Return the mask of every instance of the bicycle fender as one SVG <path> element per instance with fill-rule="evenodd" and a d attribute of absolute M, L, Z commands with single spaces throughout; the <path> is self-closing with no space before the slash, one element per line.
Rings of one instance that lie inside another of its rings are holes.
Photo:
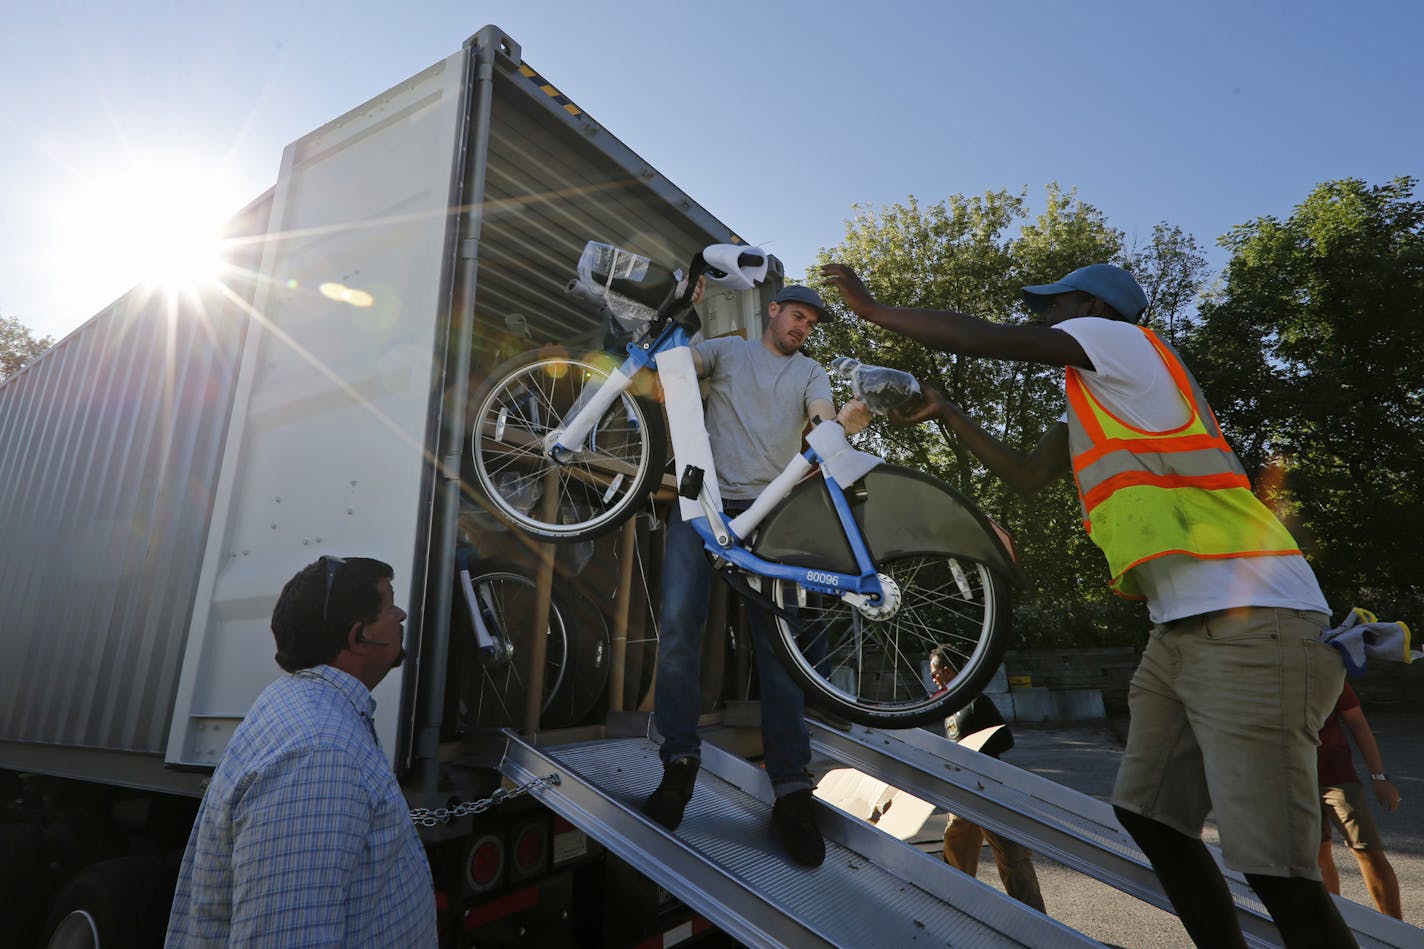
<path fill-rule="evenodd" d="M 1028 584 L 1021 568 L 1014 563 L 992 526 L 965 495 L 929 474 L 883 463 L 845 491 L 873 558 L 878 562 L 900 555 L 943 554 L 984 563 L 1021 588 Z M 854 556 L 843 533 L 823 479 L 816 478 L 804 482 L 770 513 L 749 546 L 754 553 L 768 560 L 845 573 L 859 573 Z"/>

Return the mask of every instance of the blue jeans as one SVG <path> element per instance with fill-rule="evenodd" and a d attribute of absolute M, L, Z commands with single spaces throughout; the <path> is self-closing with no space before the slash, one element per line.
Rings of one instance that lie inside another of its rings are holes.
<path fill-rule="evenodd" d="M 664 764 L 678 758 L 700 759 L 700 739 L 696 731 L 701 703 L 700 658 L 714 573 L 699 535 L 682 520 L 678 504 L 674 503 L 666 533 L 662 580 L 662 611 L 653 722 L 662 739 L 659 755 Z M 770 639 L 772 618 L 762 609 L 748 604 L 747 612 L 759 681 L 766 770 L 776 796 L 814 787 L 807 769 L 811 757 L 808 731 L 804 719 L 804 695 L 776 658 Z M 726 505 L 730 514 L 738 503 L 730 500 Z"/>

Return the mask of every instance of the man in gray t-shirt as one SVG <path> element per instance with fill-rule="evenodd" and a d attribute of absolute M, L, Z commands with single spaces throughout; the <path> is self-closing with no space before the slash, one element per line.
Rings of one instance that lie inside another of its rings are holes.
<path fill-rule="evenodd" d="M 705 415 L 722 497 L 730 501 L 751 501 L 779 474 L 789 460 L 800 451 L 802 435 L 807 418 L 829 418 L 834 414 L 830 382 L 823 366 L 796 350 L 787 355 L 761 341 L 732 336 L 705 341 L 693 348 L 699 378 L 709 379 Z"/>
<path fill-rule="evenodd" d="M 746 507 L 798 452 L 807 419 L 837 417 L 850 433 L 868 425 L 869 413 L 859 402 L 848 403 L 836 417 L 829 381 L 823 368 L 799 351 L 818 322 L 830 317 L 821 298 L 807 287 L 787 286 L 769 307 L 766 327 L 760 339 L 718 338 L 694 346 L 693 358 L 699 378 L 708 379 L 706 420 L 725 510 L 731 515 Z M 713 572 L 698 534 L 682 520 L 676 503 L 669 519 L 662 576 L 661 624 L 653 719 L 661 738 L 660 757 L 664 767 L 662 782 L 642 807 L 647 815 L 671 831 L 680 824 L 699 769 L 700 660 Z M 792 858 L 806 866 L 819 866 L 825 850 L 811 804 L 810 749 L 802 693 L 774 657 L 766 612 L 749 606 L 747 610 L 759 679 L 766 770 L 776 796 L 772 824 L 778 838 Z"/>

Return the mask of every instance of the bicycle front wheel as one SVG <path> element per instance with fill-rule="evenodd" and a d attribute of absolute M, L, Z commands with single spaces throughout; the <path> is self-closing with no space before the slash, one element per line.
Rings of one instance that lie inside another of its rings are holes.
<path fill-rule="evenodd" d="M 528 691 L 526 659 L 532 646 L 535 594 L 535 581 L 520 571 L 500 565 L 483 565 L 471 578 L 476 595 L 489 611 L 497 627 L 508 640 L 511 656 L 503 662 L 487 666 L 473 660 L 467 665 L 462 700 L 463 723 L 467 726 L 500 727 L 522 727 Z M 561 689 L 567 671 L 569 634 L 565 607 L 561 597 L 555 595 L 551 602 L 544 637 L 541 714 L 547 713 Z"/>
<path fill-rule="evenodd" d="M 557 463 L 546 455 L 546 436 L 563 427 L 607 379 L 613 364 L 598 357 L 576 358 L 529 353 L 498 367 L 483 390 L 473 399 L 472 450 L 475 480 L 497 515 L 515 527 L 546 540 L 569 541 L 588 539 L 612 529 L 632 514 L 657 483 L 666 461 L 666 436 L 657 404 L 630 391 L 622 393 L 596 422 L 582 446 L 565 463 Z"/>
<path fill-rule="evenodd" d="M 483 665 L 473 658 L 466 669 L 462 699 L 464 723 L 467 727 L 522 727 L 529 690 L 526 662 L 532 643 L 536 598 L 535 580 L 517 567 L 490 562 L 472 569 L 472 586 L 494 623 L 508 641 L 511 656 L 495 665 Z M 540 727 L 548 729 L 583 724 L 596 709 L 604 694 L 609 672 L 609 639 L 606 624 L 594 606 L 570 591 L 553 590 L 544 635 Z"/>
<path fill-rule="evenodd" d="M 876 564 L 887 597 L 879 607 L 857 608 L 834 596 L 806 592 L 782 580 L 773 584 L 776 602 L 796 607 L 798 627 L 779 615 L 774 645 L 780 659 L 813 705 L 862 725 L 887 728 L 906 728 L 941 720 L 971 702 L 986 686 L 1000 664 L 1009 640 L 1009 608 L 1002 579 L 984 564 L 944 554 L 898 555 Z M 940 691 L 928 676 L 930 653 L 943 646 L 958 674 Z"/>

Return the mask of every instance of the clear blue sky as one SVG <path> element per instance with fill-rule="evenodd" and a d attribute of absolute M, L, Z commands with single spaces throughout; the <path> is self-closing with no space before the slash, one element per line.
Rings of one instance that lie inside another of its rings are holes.
<path fill-rule="evenodd" d="M 1424 172 L 1423 60 L 1424 5 L 1416 2 L 1203 2 L 1191 3 L 903 0 L 733 3 L 636 0 L 592 4 L 541 0 L 371 2 L 367 0 L 205 0 L 201 2 L 56 0 L 26 6 L 0 33 L 0 313 L 58 338 L 143 277 L 123 267 L 127 223 L 115 217 L 115 198 L 137 193 L 145 171 L 176 183 L 194 175 L 227 212 L 273 185 L 284 145 L 457 49 L 482 24 L 497 23 L 522 45 L 525 61 L 747 240 L 765 244 L 800 275 L 818 248 L 838 242 L 852 206 L 1026 188 L 1037 210 L 1048 181 L 1075 188 L 1121 229 L 1145 237 L 1159 220 L 1179 225 L 1209 246 L 1233 225 L 1264 214 L 1285 215 L 1318 181 L 1349 175 L 1373 182 Z"/>

